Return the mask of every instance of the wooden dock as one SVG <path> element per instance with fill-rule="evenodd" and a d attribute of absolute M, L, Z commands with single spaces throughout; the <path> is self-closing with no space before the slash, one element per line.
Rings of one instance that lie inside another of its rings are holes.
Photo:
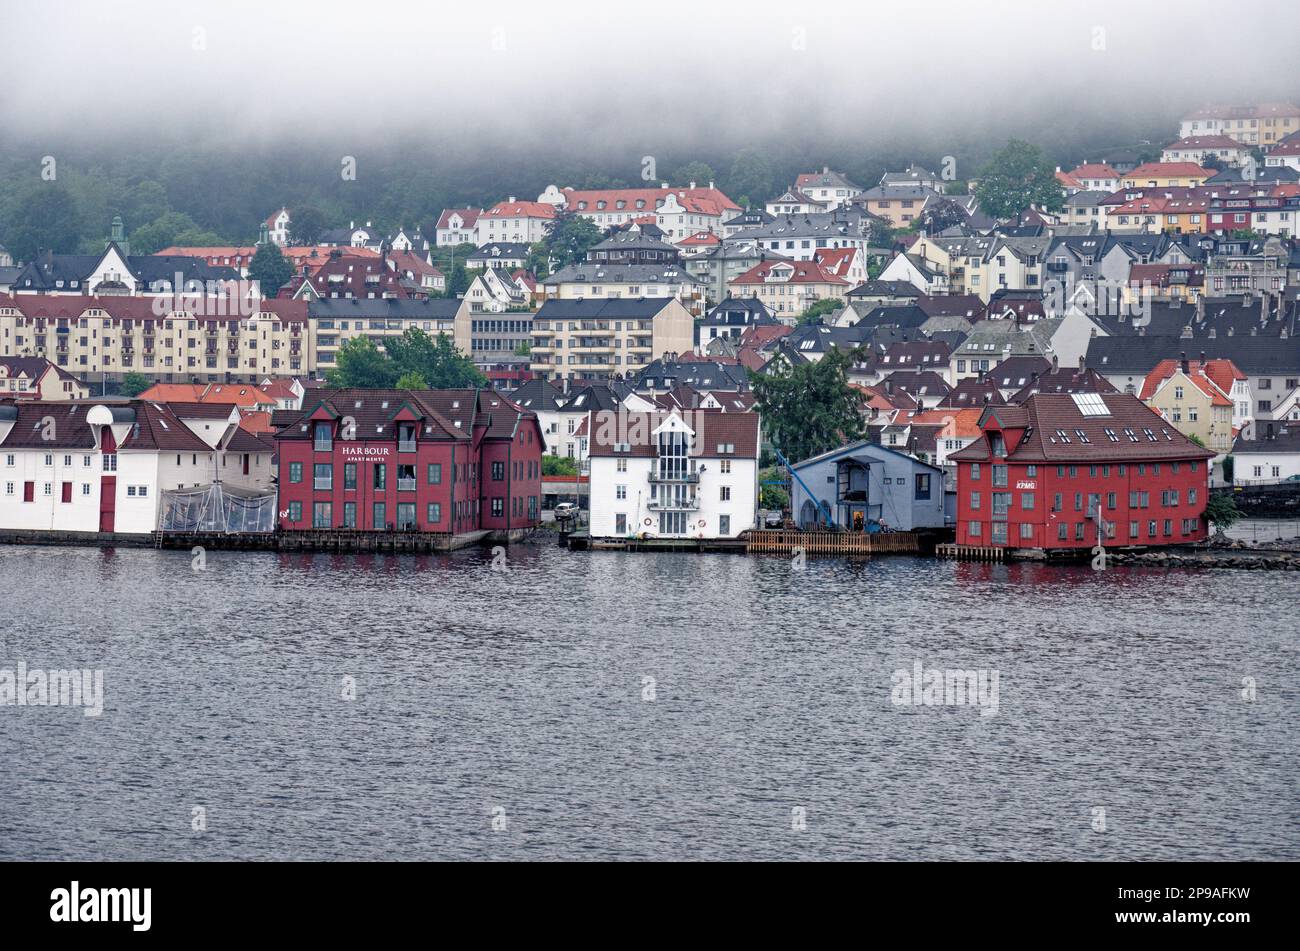
<path fill-rule="evenodd" d="M 921 552 L 920 535 L 914 532 L 895 532 L 872 534 L 860 532 L 808 531 L 780 529 L 750 531 L 746 540 L 746 553 L 763 553 L 792 554 L 799 550 L 808 555 L 844 555 L 869 556 L 879 554 L 917 554 Z"/>
<path fill-rule="evenodd" d="M 993 546 L 971 546 L 952 544 L 943 544 L 936 546 L 935 557 L 959 560 L 993 562 L 1000 563 L 1004 561 L 1005 548 Z"/>

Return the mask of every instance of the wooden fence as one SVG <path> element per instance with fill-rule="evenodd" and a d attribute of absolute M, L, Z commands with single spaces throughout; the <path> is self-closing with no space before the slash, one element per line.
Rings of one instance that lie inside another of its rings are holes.
<path fill-rule="evenodd" d="M 778 529 L 751 531 L 746 540 L 746 551 L 790 554 L 799 549 L 806 554 L 833 554 L 868 555 L 886 553 L 920 553 L 919 535 L 911 532 L 898 532 L 871 534 L 855 532 L 808 531 Z"/>
<path fill-rule="evenodd" d="M 971 546 L 951 544 L 941 544 L 936 547 L 935 553 L 937 558 L 947 558 L 959 560 L 997 562 L 1003 562 L 1005 549 L 1001 547 L 989 546 Z"/>

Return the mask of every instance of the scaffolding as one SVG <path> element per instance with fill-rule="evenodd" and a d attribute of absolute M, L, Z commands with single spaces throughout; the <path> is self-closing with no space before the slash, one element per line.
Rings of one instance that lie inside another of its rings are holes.
<path fill-rule="evenodd" d="M 162 532 L 195 533 L 268 533 L 275 530 L 277 518 L 275 490 L 259 491 L 225 486 L 219 482 L 208 486 L 190 489 L 165 490 L 162 494 L 158 529 Z"/>

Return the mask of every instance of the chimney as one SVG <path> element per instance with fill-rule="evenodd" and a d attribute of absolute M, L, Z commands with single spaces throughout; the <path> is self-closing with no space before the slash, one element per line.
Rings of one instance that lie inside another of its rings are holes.
<path fill-rule="evenodd" d="M 1180 354 L 1180 369 L 1183 374 L 1187 374 L 1190 372 L 1189 363 L 1185 351 Z"/>
<path fill-rule="evenodd" d="M 1266 322 L 1269 315 L 1269 308 L 1268 303 L 1269 299 L 1269 295 L 1261 292 L 1260 304 L 1261 302 L 1261 322 Z"/>
<path fill-rule="evenodd" d="M 692 182 L 689 182 L 689 188 L 690 190 L 694 190 L 696 188 L 696 184 L 698 184 L 694 181 L 690 181 Z"/>
<path fill-rule="evenodd" d="M 1210 328 L 1208 332 L 1208 337 L 1211 339 L 1216 339 L 1217 335 L 1215 328 Z"/>
<path fill-rule="evenodd" d="M 1198 323 L 1203 322 L 1205 314 L 1204 307 L 1204 297 L 1198 294 L 1196 300 L 1196 319 Z"/>
<path fill-rule="evenodd" d="M 1193 338 L 1193 331 L 1191 325 L 1187 325 L 1183 327 L 1183 328 L 1180 336 L 1185 339 Z"/>
<path fill-rule="evenodd" d="M 1257 335 L 1257 329 L 1259 328 L 1253 327 L 1252 327 L 1250 331 L 1250 336 L 1252 336 L 1253 337 Z"/>
<path fill-rule="evenodd" d="M 1079 370 L 1081 371 L 1085 369 L 1085 355 L 1080 355 L 1078 363 L 1079 363 Z"/>
<path fill-rule="evenodd" d="M 508 203 L 512 204 L 516 202 L 516 196 L 509 196 L 508 199 Z"/>
<path fill-rule="evenodd" d="M 1059 356 L 1055 354 L 1052 357 L 1052 366 L 1053 370 L 1059 369 Z"/>
<path fill-rule="evenodd" d="M 1227 330 L 1227 336 L 1231 337 L 1232 336 L 1234 335 L 1234 328 L 1230 326 L 1229 326 Z"/>

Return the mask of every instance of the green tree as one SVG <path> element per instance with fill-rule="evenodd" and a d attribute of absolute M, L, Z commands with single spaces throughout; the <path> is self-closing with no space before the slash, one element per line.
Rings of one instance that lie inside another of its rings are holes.
<path fill-rule="evenodd" d="M 978 175 L 979 180 L 975 193 L 981 209 L 992 217 L 1000 219 L 1010 218 L 1032 205 L 1056 212 L 1063 207 L 1064 198 L 1061 184 L 1056 180 L 1054 166 L 1048 161 L 1039 148 L 1024 141 L 1013 139 L 986 164 Z"/>
<path fill-rule="evenodd" d="M 418 375 L 432 389 L 473 387 L 486 385 L 486 377 L 473 365 L 472 361 L 457 350 L 450 337 L 444 334 L 438 334 L 432 337 L 419 328 L 410 327 L 399 337 L 387 339 L 384 347 L 396 370 L 396 375 L 411 374 Z"/>
<path fill-rule="evenodd" d="M 760 471 L 759 475 L 760 485 L 760 495 L 759 506 L 764 509 L 786 511 L 789 507 L 790 502 L 788 490 L 781 485 L 765 484 L 784 480 L 782 470 L 778 468 L 767 468 Z"/>
<path fill-rule="evenodd" d="M 727 193 L 754 197 L 757 202 L 762 203 L 764 196 L 770 197 L 779 194 L 782 186 L 770 162 L 765 155 L 752 148 L 738 151 L 725 182 Z"/>
<path fill-rule="evenodd" d="M 338 351 L 336 358 L 336 366 L 327 372 L 327 381 L 330 386 L 340 388 L 392 388 L 400 375 L 395 363 L 366 336 L 356 336 L 345 341 Z"/>
<path fill-rule="evenodd" d="M 513 353 L 517 356 L 529 356 L 531 353 L 531 345 L 529 340 L 522 340 L 518 346 L 514 349 Z"/>
<path fill-rule="evenodd" d="M 169 246 L 192 246 L 200 243 L 189 239 L 203 236 L 204 232 L 189 216 L 181 212 L 169 211 L 131 233 L 130 240 L 132 254 L 155 254 Z M 212 244 L 220 244 L 220 239 L 215 235 L 209 235 L 215 239 Z"/>
<path fill-rule="evenodd" d="M 589 249 L 604 239 L 604 233 L 594 222 L 571 211 L 561 209 L 547 225 L 542 243 L 547 257 L 556 271 L 571 264 L 584 261 Z"/>
<path fill-rule="evenodd" d="M 124 375 L 119 388 L 121 395 L 128 397 L 135 397 L 147 390 L 153 385 L 151 380 L 142 373 L 131 371 Z"/>
<path fill-rule="evenodd" d="M 696 183 L 698 187 L 706 187 L 708 183 L 716 181 L 717 176 L 712 167 L 702 161 L 693 161 L 677 169 L 673 174 L 673 181 L 680 186 L 687 186 L 692 181 Z"/>
<path fill-rule="evenodd" d="M 551 455 L 543 455 L 542 460 L 542 475 L 547 476 L 575 476 L 578 472 L 576 459 Z"/>
<path fill-rule="evenodd" d="M 966 213 L 959 204 L 951 199 L 942 199 L 928 205 L 918 219 L 919 226 L 924 227 L 930 235 L 952 227 L 964 225 L 969 221 Z"/>
<path fill-rule="evenodd" d="M 396 388 L 400 389 L 415 390 L 424 390 L 429 388 L 427 383 L 422 375 L 417 372 L 407 371 L 400 376 L 396 383 Z"/>
<path fill-rule="evenodd" d="M 844 306 L 844 301 L 836 298 L 825 298 L 815 302 L 803 311 L 798 318 L 798 324 L 809 323 L 823 316 L 836 312 Z"/>
<path fill-rule="evenodd" d="M 851 353 L 835 348 L 819 361 L 791 366 L 778 360 L 773 371 L 764 375 L 749 373 L 750 380 L 769 441 L 793 463 L 863 438 L 866 430 L 862 410 L 865 396 L 847 383 L 847 370 L 852 359 Z"/>
<path fill-rule="evenodd" d="M 462 263 L 455 263 L 446 277 L 446 289 L 444 293 L 447 299 L 454 299 L 464 294 L 472 282 L 472 277 Z"/>
<path fill-rule="evenodd" d="M 1223 481 L 1230 485 L 1234 482 L 1235 459 L 1232 455 L 1226 455 L 1221 465 Z"/>
<path fill-rule="evenodd" d="M 77 250 L 80 238 L 76 204 L 70 192 L 62 184 L 55 182 L 41 182 L 26 189 L 15 201 L 9 216 L 9 226 L 6 241 L 10 252 L 16 262 L 29 262 L 35 259 L 39 251 L 50 250 L 59 253 L 71 253 Z"/>
<path fill-rule="evenodd" d="M 315 245 L 318 241 L 320 236 L 328 227 L 324 213 L 317 207 L 310 205 L 305 205 L 301 207 L 290 210 L 290 221 L 289 228 L 291 245 L 300 246 Z"/>
<path fill-rule="evenodd" d="M 1215 536 L 1223 536 L 1228 528 L 1242 517 L 1242 513 L 1238 508 L 1232 495 L 1227 493 L 1217 494 L 1212 493 L 1207 500 L 1205 510 L 1205 516 L 1215 527 Z"/>
<path fill-rule="evenodd" d="M 249 265 L 248 271 L 249 279 L 259 281 L 263 298 L 274 298 L 278 291 L 293 277 L 293 266 L 283 255 L 280 249 L 274 243 L 269 242 L 259 247 Z"/>

